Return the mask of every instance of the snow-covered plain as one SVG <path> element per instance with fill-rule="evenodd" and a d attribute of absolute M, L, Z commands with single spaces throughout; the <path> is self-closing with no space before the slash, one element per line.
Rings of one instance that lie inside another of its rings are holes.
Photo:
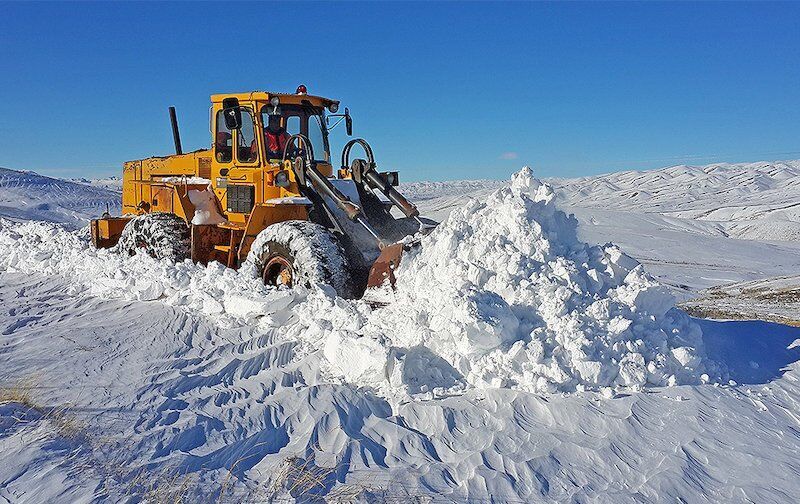
<path fill-rule="evenodd" d="M 203 501 L 327 500 L 337 502 L 427 499 L 431 502 L 675 502 L 791 502 L 800 489 L 800 386 L 800 329 L 761 321 L 724 322 L 690 319 L 673 307 L 672 294 L 694 294 L 701 288 L 726 281 L 773 277 L 774 261 L 800 265 L 796 244 L 737 239 L 715 232 L 695 215 L 670 216 L 644 208 L 620 210 L 581 206 L 566 196 L 569 209 L 584 212 L 576 221 L 560 211 L 555 193 L 522 170 L 513 184 L 469 182 L 408 185 L 405 189 L 437 218 L 456 210 L 400 268 L 398 289 L 385 309 L 340 299 L 325 291 L 279 291 L 266 288 L 249 271 L 154 260 L 146 256 L 125 257 L 89 248 L 87 234 L 47 223 L 3 221 L 0 231 L 0 364 L 4 386 L 27 391 L 30 400 L 0 404 L 0 502 L 155 500 L 158 491 L 175 488 Z M 641 262 L 672 287 L 664 289 L 633 260 L 670 241 L 679 245 Z M 619 236 L 631 241 L 631 248 L 601 245 Z M 465 203 L 464 191 L 480 198 Z"/>

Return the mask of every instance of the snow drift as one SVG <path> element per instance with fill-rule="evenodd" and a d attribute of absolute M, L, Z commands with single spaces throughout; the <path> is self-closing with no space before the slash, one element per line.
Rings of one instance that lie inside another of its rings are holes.
<path fill-rule="evenodd" d="M 264 287 L 248 266 L 236 272 L 214 263 L 208 266 L 155 260 L 143 255 L 127 257 L 91 248 L 86 235 L 48 224 L 3 222 L 0 228 L 0 270 L 66 275 L 74 280 L 75 289 L 106 297 L 161 301 L 202 313 L 225 326 L 249 324 L 281 328 L 286 337 L 298 339 L 309 352 L 322 352 L 329 377 L 371 387 L 388 398 L 426 397 L 459 393 L 471 387 L 487 388 L 502 387 L 542 393 L 597 390 L 610 394 L 617 390 L 708 381 L 708 375 L 716 376 L 714 365 L 705 359 L 700 328 L 675 307 L 671 294 L 646 274 L 642 266 L 613 245 L 590 246 L 577 240 L 577 221 L 556 208 L 552 187 L 537 181 L 527 167 L 514 176 L 511 186 L 494 191 L 485 201 L 472 200 L 421 241 L 421 247 L 403 259 L 398 275 L 397 291 L 389 293 L 391 304 L 375 311 L 362 301 L 348 301 L 332 296 L 330 290 L 288 291 Z"/>

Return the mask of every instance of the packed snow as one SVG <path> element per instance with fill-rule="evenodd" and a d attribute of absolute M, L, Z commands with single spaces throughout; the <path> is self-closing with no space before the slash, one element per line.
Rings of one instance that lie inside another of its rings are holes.
<path fill-rule="evenodd" d="M 0 467 L 0 500 L 148 500 L 140 474 L 175 487 L 174 473 L 193 475 L 192 499 L 222 502 L 284 500 L 345 502 L 424 498 L 447 502 L 668 501 L 783 502 L 798 494 L 800 329 L 761 322 L 720 322 L 692 319 L 674 307 L 674 290 L 655 280 L 624 246 L 584 244 L 586 223 L 562 211 L 556 191 L 524 169 L 508 184 L 474 185 L 478 199 L 428 200 L 450 214 L 399 266 L 397 290 L 382 289 L 385 308 L 336 297 L 329 288 L 274 289 L 264 286 L 249 265 L 235 272 L 216 263 L 205 266 L 91 248 L 87 232 L 52 223 L 0 221 L 0 362 L 5 386 L 27 377 L 56 387 L 35 387 L 39 408 L 26 413 L 14 402 L 0 406 L 0 449 L 12 463 Z M 81 419 L 79 435 L 69 436 L 45 406 L 69 404 Z M 696 255 L 701 241 L 685 240 L 680 254 Z M 662 228 L 640 224 L 655 240 L 662 239 Z M 297 466 L 317 476 L 286 477 Z M 311 490 L 296 484 L 298 480 L 311 481 Z M 791 247 L 779 249 L 789 261 Z"/>

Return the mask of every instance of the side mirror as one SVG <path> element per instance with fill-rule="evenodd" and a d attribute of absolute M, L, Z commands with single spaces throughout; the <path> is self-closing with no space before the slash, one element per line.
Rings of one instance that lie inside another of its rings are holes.
<path fill-rule="evenodd" d="M 352 136 L 352 119 L 350 115 L 349 114 L 349 108 L 345 107 L 345 113 L 346 131 L 348 136 Z"/>
<path fill-rule="evenodd" d="M 224 117 L 227 129 L 232 130 L 237 130 L 241 128 L 242 124 L 242 118 L 238 100 L 237 98 L 227 98 L 223 100 Z"/>

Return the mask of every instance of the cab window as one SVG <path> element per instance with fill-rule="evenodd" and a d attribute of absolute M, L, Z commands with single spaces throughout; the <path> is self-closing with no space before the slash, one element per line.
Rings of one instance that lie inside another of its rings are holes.
<path fill-rule="evenodd" d="M 232 133 L 226 126 L 224 115 L 223 116 L 224 110 L 219 110 L 216 116 L 216 127 L 214 143 L 215 157 L 218 162 L 225 163 L 232 161 Z"/>
<path fill-rule="evenodd" d="M 288 135 L 293 135 L 301 133 L 301 129 L 300 124 L 301 124 L 300 117 L 296 115 L 286 117 L 286 126 L 285 128 Z"/>
<path fill-rule="evenodd" d="M 329 162 L 329 156 L 328 145 L 326 139 L 327 132 L 324 125 L 324 117 L 319 109 L 304 106 L 286 105 L 282 107 L 282 120 L 283 128 L 288 136 L 299 134 L 305 135 L 311 141 L 316 161 Z M 268 107 L 265 106 L 262 110 L 262 118 L 267 125 L 268 117 Z M 301 143 L 297 142 L 293 145 L 297 149 L 292 155 L 299 155 Z"/>
<path fill-rule="evenodd" d="M 245 163 L 252 163 L 256 161 L 258 157 L 258 147 L 255 135 L 255 126 L 252 114 L 249 109 L 241 108 L 242 125 L 237 134 L 237 161 Z"/>

